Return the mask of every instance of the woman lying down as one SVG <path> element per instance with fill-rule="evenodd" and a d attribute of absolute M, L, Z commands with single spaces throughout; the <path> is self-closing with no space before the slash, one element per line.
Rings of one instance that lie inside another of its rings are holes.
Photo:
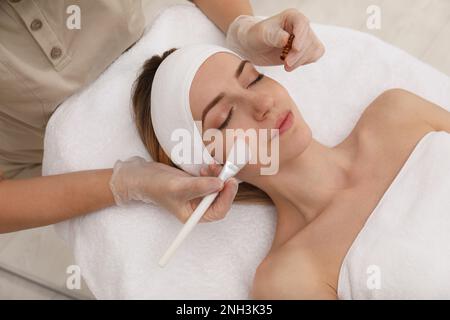
<path fill-rule="evenodd" d="M 170 138 L 175 129 L 198 130 L 193 121 L 202 121 L 203 130 L 218 129 L 225 135 L 225 129 L 279 129 L 279 169 L 275 175 L 261 175 L 261 163 L 247 164 L 236 177 L 242 181 L 236 200 L 254 198 L 270 200 L 277 209 L 277 227 L 271 249 L 257 269 L 250 295 L 254 299 L 335 299 L 349 296 L 348 290 L 366 290 L 370 282 L 368 270 L 379 261 L 369 261 L 360 268 L 348 268 L 345 279 L 342 274 L 344 259 L 357 238 L 364 228 L 387 238 L 388 247 L 377 248 L 377 242 L 365 244 L 369 250 L 378 251 L 387 264 L 400 271 L 378 295 L 379 298 L 394 297 L 396 292 L 408 293 L 397 298 L 422 297 L 420 290 L 436 284 L 430 291 L 439 297 L 450 298 L 450 283 L 445 283 L 450 277 L 449 243 L 440 243 L 440 237 L 449 230 L 438 230 L 442 221 L 432 221 L 433 214 L 425 210 L 419 217 L 398 216 L 396 225 L 377 223 L 366 225 L 367 221 L 394 180 L 420 143 L 440 139 L 448 142 L 440 148 L 450 148 L 450 112 L 405 90 L 393 89 L 382 93 L 367 107 L 351 133 L 337 146 L 330 148 L 313 139 L 311 131 L 301 114 L 301 106 L 297 106 L 283 86 L 276 81 L 259 73 L 253 65 L 224 48 L 210 45 L 194 45 L 168 51 L 147 61 L 134 86 L 133 103 L 137 128 L 147 149 L 156 161 L 179 167 L 194 175 L 205 174 L 206 163 L 198 171 L 198 166 L 179 163 L 178 159 L 170 158 L 175 142 Z M 434 251 L 448 256 L 434 257 L 440 265 L 433 269 L 431 280 L 422 274 L 423 259 L 431 259 L 425 244 L 429 242 Z M 390 269 L 380 266 L 381 289 Z M 418 229 L 422 232 L 416 236 L 404 238 L 404 232 Z M 424 233 L 421 228 L 425 225 L 434 232 Z M 347 282 L 356 280 L 362 283 L 344 286 Z M 202 149 L 211 142 L 203 138 Z M 419 273 L 412 275 L 404 270 L 414 270 Z M 232 146 L 224 146 L 224 155 Z M 393 217 L 400 212 L 388 212 Z M 418 248 L 409 251 L 404 248 Z M 447 197 L 441 201 L 448 202 Z"/>

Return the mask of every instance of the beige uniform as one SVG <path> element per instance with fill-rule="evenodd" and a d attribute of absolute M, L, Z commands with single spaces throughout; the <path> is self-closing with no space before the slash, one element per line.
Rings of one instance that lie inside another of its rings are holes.
<path fill-rule="evenodd" d="M 101 72 L 141 37 L 145 23 L 140 0 L 0 0 L 0 170 L 8 178 L 22 178 L 40 175 L 43 152 L 43 141 L 46 125 L 50 117 L 57 107 L 69 96 L 98 77 Z M 76 19 L 76 12 L 71 6 L 79 7 L 80 29 L 71 29 L 67 26 Z"/>

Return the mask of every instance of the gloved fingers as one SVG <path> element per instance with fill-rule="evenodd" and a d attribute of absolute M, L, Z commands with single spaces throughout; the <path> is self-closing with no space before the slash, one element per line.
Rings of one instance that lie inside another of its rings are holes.
<path fill-rule="evenodd" d="M 235 179 L 229 179 L 225 184 L 224 188 L 219 194 L 215 201 L 204 215 L 200 221 L 202 223 L 215 221 L 220 220 L 224 218 L 231 207 L 231 203 L 233 202 L 237 189 L 235 191 L 234 188 L 236 188 L 237 182 Z M 223 165 L 217 164 L 209 164 L 207 168 L 202 168 L 201 173 L 202 176 L 218 176 L 221 172 Z M 201 199 L 196 199 L 194 205 L 197 206 Z"/>
<path fill-rule="evenodd" d="M 222 169 L 223 166 L 217 163 L 213 163 L 215 164 L 210 164 L 206 167 L 203 167 L 200 171 L 201 176 L 210 176 L 217 177 L 220 173 Z"/>
<path fill-rule="evenodd" d="M 324 48 L 322 44 L 320 43 L 313 43 L 315 44 L 311 45 L 307 52 L 305 54 L 298 62 L 299 65 L 304 65 L 315 62 L 324 54 Z"/>
<path fill-rule="evenodd" d="M 285 66 L 286 71 L 292 71 L 300 66 L 309 64 L 317 61 L 323 56 L 325 52 L 325 48 L 321 41 L 317 37 L 311 29 L 311 34 L 307 45 L 305 45 L 305 50 L 302 54 L 298 56 L 293 53 L 292 54 L 296 56 L 289 57 L 289 55 L 287 59 L 292 59 L 288 65 L 287 67 Z"/>
<path fill-rule="evenodd" d="M 325 48 L 324 44 L 320 41 L 316 35 L 314 33 L 314 37 L 315 41 L 314 40 L 316 50 L 314 51 L 311 59 L 311 62 L 315 62 L 319 60 L 325 53 Z"/>
<path fill-rule="evenodd" d="M 313 33 L 312 29 L 308 26 L 304 29 L 306 29 L 304 38 L 301 41 L 303 42 L 300 42 L 298 51 L 299 55 L 299 56 L 303 56 L 308 49 L 311 44 L 313 43 L 313 39 L 312 35 Z"/>
<path fill-rule="evenodd" d="M 178 191 L 175 196 L 179 197 L 181 201 L 182 200 L 186 201 L 205 196 L 212 193 L 220 191 L 224 186 L 223 181 L 216 177 L 188 177 L 180 180 L 180 184 L 177 189 Z"/>
<path fill-rule="evenodd" d="M 292 44 L 291 51 L 297 53 L 302 49 L 304 43 L 307 38 L 309 29 L 309 19 L 297 10 L 295 9 L 288 9 L 281 13 L 282 19 L 281 25 L 283 25 L 284 29 L 295 36 Z"/>
<path fill-rule="evenodd" d="M 295 62 L 293 66 L 288 67 L 287 71 L 292 71 L 299 67 L 309 63 L 311 63 L 311 61 L 309 61 L 309 55 L 311 54 L 313 54 L 308 51 L 301 57 Z M 312 46 L 311 45 L 309 50 L 316 50 L 316 48 Z"/>
<path fill-rule="evenodd" d="M 227 214 L 230 210 L 238 190 L 238 183 L 236 179 L 230 177 L 226 182 L 223 190 L 219 194 L 215 200 L 205 213 L 200 221 L 203 222 L 208 222 L 217 221 L 225 218 Z"/>
<path fill-rule="evenodd" d="M 291 49 L 291 50 L 286 58 L 286 60 L 287 70 L 291 71 L 293 70 L 292 66 L 294 66 L 303 56 L 312 44 L 313 40 L 310 35 L 311 35 L 311 29 L 307 27 L 306 34 L 304 40 L 301 41 L 302 45 L 300 49 L 301 50 Z"/>
<path fill-rule="evenodd" d="M 168 190 L 172 190 L 171 197 L 174 201 L 170 202 L 170 209 L 182 223 L 186 222 L 203 198 L 205 196 L 212 193 L 221 191 L 226 186 L 220 179 L 212 177 L 187 177 L 189 178 L 178 179 L 177 187 L 172 187 Z M 223 184 L 223 188 L 216 188 L 219 186 Z M 220 192 L 218 196 L 220 196 Z"/>
<path fill-rule="evenodd" d="M 268 25 L 265 31 L 263 40 L 266 45 L 270 47 L 281 48 L 283 48 L 287 43 L 289 39 L 290 35 L 290 34 L 279 25 L 278 24 L 276 25 L 271 25 L 273 26 Z"/>
<path fill-rule="evenodd" d="M 291 22 L 293 25 L 292 30 L 293 28 L 293 33 L 295 36 L 292 46 L 292 49 L 298 52 L 302 49 L 303 45 L 303 44 L 307 38 L 309 33 L 310 27 L 309 21 L 305 16 L 301 15 L 302 18 L 298 18 Z"/>

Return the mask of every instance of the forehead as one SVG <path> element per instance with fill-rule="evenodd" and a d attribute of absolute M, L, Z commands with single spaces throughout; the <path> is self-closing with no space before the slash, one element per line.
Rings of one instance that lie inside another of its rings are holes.
<path fill-rule="evenodd" d="M 197 71 L 190 88 L 189 98 L 192 114 L 193 112 L 194 119 L 199 120 L 201 117 L 201 113 L 208 103 L 209 103 L 218 95 L 225 90 L 226 86 L 234 77 L 239 64 L 242 60 L 237 56 L 231 53 L 223 52 L 219 52 L 209 57 L 200 67 Z"/>

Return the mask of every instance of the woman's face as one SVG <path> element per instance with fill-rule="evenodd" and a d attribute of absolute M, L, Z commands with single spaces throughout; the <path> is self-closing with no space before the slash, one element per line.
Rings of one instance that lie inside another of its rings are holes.
<path fill-rule="evenodd" d="M 270 129 L 276 129 L 276 124 L 282 116 L 291 110 L 294 116 L 292 127 L 279 136 L 279 167 L 282 168 L 283 164 L 296 157 L 303 152 L 311 141 L 311 131 L 303 119 L 295 103 L 283 86 L 276 81 L 266 76 L 261 75 L 250 62 L 245 62 L 235 55 L 228 53 L 217 53 L 207 59 L 197 71 L 190 89 L 190 106 L 195 121 L 202 121 L 203 132 L 209 129 L 220 129 L 225 143 L 225 134 L 227 129 L 255 129 L 258 133 L 260 129 L 267 129 L 269 136 L 264 139 L 265 149 L 270 151 Z M 260 175 L 260 167 L 267 167 L 267 165 L 259 163 L 246 165 L 240 172 L 237 177 L 247 182 L 251 176 Z M 225 145 L 222 152 L 225 156 L 232 146 Z M 206 146 L 212 141 L 204 140 Z"/>

